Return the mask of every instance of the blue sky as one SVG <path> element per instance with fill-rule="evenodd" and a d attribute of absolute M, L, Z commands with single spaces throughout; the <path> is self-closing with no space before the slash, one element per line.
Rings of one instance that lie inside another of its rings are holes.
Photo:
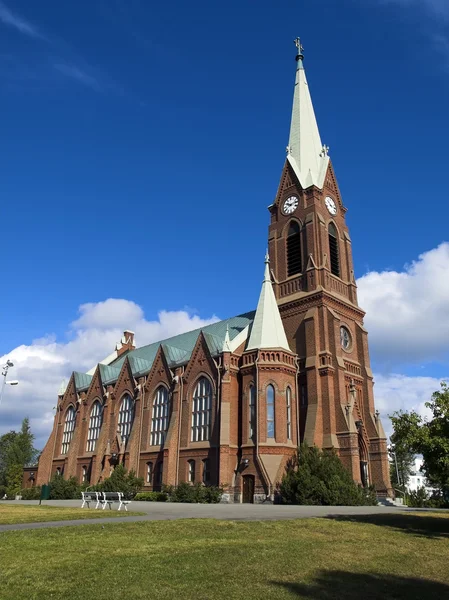
<path fill-rule="evenodd" d="M 379 290 L 387 290 L 388 299 L 401 297 L 403 315 L 431 311 L 437 338 L 439 317 L 448 316 L 449 291 L 428 276 L 436 267 L 439 279 L 449 275 L 448 221 L 449 213 L 448 145 L 449 65 L 449 9 L 446 0 L 396 0 L 234 1 L 219 5 L 207 1 L 159 3 L 133 0 L 0 1 L 0 68 L 2 252 L 2 293 L 0 297 L 0 354 L 18 355 L 17 347 L 36 357 L 28 387 L 7 390 L 17 401 L 4 418 L 11 424 L 28 406 L 22 393 L 35 394 L 48 365 L 36 349 L 52 350 L 53 364 L 73 341 L 106 329 L 115 331 L 133 321 L 154 323 L 154 332 L 165 333 L 159 313 L 189 325 L 254 309 L 261 282 L 269 216 L 266 209 L 275 195 L 285 157 L 294 80 L 294 37 L 300 34 L 305 50 L 305 65 L 322 139 L 329 147 L 345 204 L 353 244 L 355 266 L 372 339 L 372 357 L 380 380 L 393 376 L 438 378 L 447 376 L 448 342 L 433 339 L 433 328 L 426 327 L 404 346 L 391 344 L 388 335 L 404 337 L 381 312 L 386 303 Z M 79 355 L 61 360 L 65 369 L 85 366 Z M 50 384 L 41 403 L 54 403 Z M 91 346 L 100 352 L 93 362 L 102 359 L 104 349 L 97 341 Z M 407 331 L 414 329 L 405 315 L 402 325 Z M 91 316 L 104 310 L 99 323 Z M 104 303 L 110 299 L 122 299 L 122 304 Z"/>

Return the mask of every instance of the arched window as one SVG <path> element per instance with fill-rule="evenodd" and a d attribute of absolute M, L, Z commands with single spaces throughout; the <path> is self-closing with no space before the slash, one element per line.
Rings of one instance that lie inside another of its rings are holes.
<path fill-rule="evenodd" d="M 192 407 L 192 415 L 191 438 L 191 442 L 205 441 L 209 440 L 210 436 L 211 411 L 212 405 L 212 388 L 208 379 L 202 376 L 197 383 L 193 396 Z"/>
<path fill-rule="evenodd" d="M 266 398 L 267 420 L 267 438 L 275 438 L 275 393 L 274 388 L 271 384 L 267 386 L 266 393 Z"/>
<path fill-rule="evenodd" d="M 155 446 L 155 445 L 159 446 L 163 444 L 165 440 L 165 436 L 168 428 L 169 406 L 169 396 L 168 391 L 164 386 L 160 386 L 156 391 L 153 403 L 151 430 L 151 445 Z"/>
<path fill-rule="evenodd" d="M 133 419 L 133 405 L 131 397 L 127 394 L 123 397 L 119 412 L 119 417 L 118 422 L 120 435 L 122 439 L 125 445 L 129 437 L 132 425 Z"/>
<path fill-rule="evenodd" d="M 205 458 L 207 459 L 203 459 L 202 464 L 203 469 L 202 476 L 202 480 L 204 484 L 205 484 L 209 483 L 210 479 L 209 460 L 209 459 Z"/>
<path fill-rule="evenodd" d="M 63 433 L 61 452 L 61 454 L 67 454 L 69 449 L 70 443 L 72 439 L 74 431 L 76 415 L 75 410 L 72 405 L 67 410 L 66 414 Z"/>
<path fill-rule="evenodd" d="M 147 466 L 146 477 L 146 481 L 147 483 L 151 483 L 152 482 L 153 474 L 153 463 L 151 462 L 149 462 L 145 465 Z"/>
<path fill-rule="evenodd" d="M 249 436 L 253 441 L 256 434 L 256 389 L 254 385 L 251 385 L 249 389 Z"/>
<path fill-rule="evenodd" d="M 328 230 L 329 245 L 330 255 L 330 261 L 331 273 L 339 277 L 340 275 L 339 251 L 338 238 L 338 233 L 336 228 L 333 223 L 329 223 Z"/>
<path fill-rule="evenodd" d="M 287 439 L 291 441 L 291 432 L 292 434 L 291 427 L 291 416 L 292 412 L 291 401 L 291 388 L 287 386 L 286 395 L 286 406 L 287 434 Z"/>
<path fill-rule="evenodd" d="M 292 221 L 289 227 L 287 238 L 287 276 L 291 276 L 300 273 L 302 268 L 301 241 L 300 227 L 298 223 L 294 221 Z"/>
<path fill-rule="evenodd" d="M 194 483 L 195 479 L 195 461 L 193 460 L 189 460 L 188 463 L 188 481 Z"/>
<path fill-rule="evenodd" d="M 96 443 L 99 436 L 102 422 L 102 410 L 100 402 L 96 400 L 93 405 L 90 415 L 86 451 L 89 452 L 93 452 L 95 449 Z"/>

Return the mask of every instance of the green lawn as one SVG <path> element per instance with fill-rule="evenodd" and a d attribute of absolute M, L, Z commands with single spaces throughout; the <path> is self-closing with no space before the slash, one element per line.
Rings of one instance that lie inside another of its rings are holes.
<path fill-rule="evenodd" d="M 237 599 L 258 600 L 297 598 L 317 600 L 371 600 L 375 599 L 416 600 L 449 597 L 449 518 L 439 514 L 420 516 L 396 513 L 370 517 L 253 522 L 194 520 L 124 523 L 0 533 L 0 596 L 1 600 L 79 599 L 104 597 L 108 600 L 140 599 L 225 600 Z"/>
<path fill-rule="evenodd" d="M 22 505 L 0 504 L 0 524 L 9 524 L 54 521 L 76 519 L 87 519 L 107 517 L 114 517 L 130 515 L 141 515 L 146 513 L 120 511 L 114 510 L 98 510 L 83 508 L 56 507 L 41 505 Z"/>

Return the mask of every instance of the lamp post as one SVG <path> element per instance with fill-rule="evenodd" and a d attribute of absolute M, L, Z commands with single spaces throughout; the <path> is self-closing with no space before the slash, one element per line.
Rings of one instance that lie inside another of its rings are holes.
<path fill-rule="evenodd" d="M 393 446 L 390 445 L 388 448 L 389 453 L 393 455 L 394 457 L 396 470 L 398 485 L 401 485 L 398 468 L 396 452 L 393 450 Z"/>
<path fill-rule="evenodd" d="M 13 386 L 18 385 L 19 382 L 16 380 L 9 380 L 8 382 L 6 378 L 8 373 L 9 368 L 13 367 L 14 365 L 12 361 L 8 359 L 5 364 L 2 368 L 2 374 L 3 380 L 0 391 L 0 406 L 3 395 L 5 386 L 7 385 L 11 385 Z"/>

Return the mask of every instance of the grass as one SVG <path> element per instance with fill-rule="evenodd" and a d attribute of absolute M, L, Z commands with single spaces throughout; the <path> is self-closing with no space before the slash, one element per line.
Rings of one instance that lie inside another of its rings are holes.
<path fill-rule="evenodd" d="M 321 600 L 372 600 L 376 599 L 415 600 L 430 597 L 449 597 L 449 518 L 439 513 L 422 516 L 400 513 L 392 515 L 345 517 L 283 521 L 241 522 L 206 520 L 152 521 L 0 533 L 0 599 L 5 600 L 83 599 L 102 595 L 109 600 L 172 599 L 219 600 L 275 598 L 279 600 L 290 598 Z"/>
<path fill-rule="evenodd" d="M 83 508 L 56 507 L 41 505 L 22 505 L 0 504 L 0 525 L 5 524 L 12 524 L 69 520 L 74 519 L 79 520 L 108 517 L 122 517 L 128 515 L 140 515 L 146 513 L 120 511 L 114 510 L 98 510 Z"/>

